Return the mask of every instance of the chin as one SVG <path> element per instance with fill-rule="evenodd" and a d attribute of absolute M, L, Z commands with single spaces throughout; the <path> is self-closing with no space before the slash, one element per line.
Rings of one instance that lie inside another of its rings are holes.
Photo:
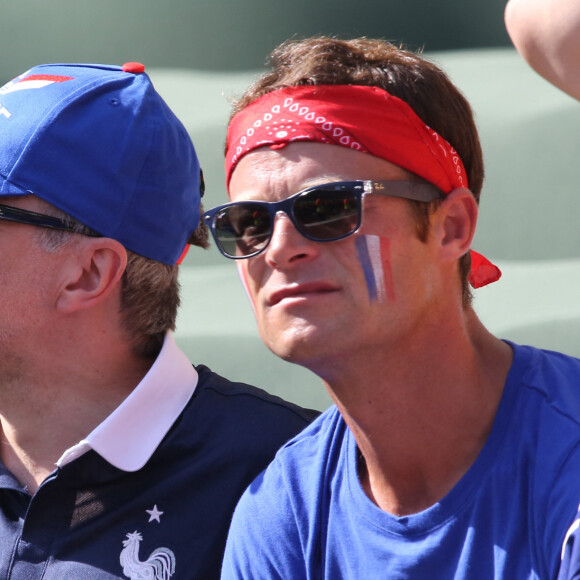
<path fill-rule="evenodd" d="M 303 327 L 293 328 L 275 333 L 261 333 L 262 338 L 267 347 L 277 356 L 285 361 L 289 362 L 310 368 L 312 361 L 320 357 L 323 353 L 321 352 L 325 345 L 329 345 L 328 338 L 325 340 L 320 330 L 312 327 L 305 328 Z"/>

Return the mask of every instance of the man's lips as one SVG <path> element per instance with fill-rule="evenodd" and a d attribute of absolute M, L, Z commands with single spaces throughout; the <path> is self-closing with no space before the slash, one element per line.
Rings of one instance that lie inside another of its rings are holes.
<path fill-rule="evenodd" d="M 273 306 L 285 299 L 314 297 L 318 295 L 324 295 L 338 290 L 338 287 L 329 283 L 321 282 L 309 282 L 311 283 L 295 284 L 289 285 L 279 289 L 271 293 L 267 301 L 268 306 Z"/>

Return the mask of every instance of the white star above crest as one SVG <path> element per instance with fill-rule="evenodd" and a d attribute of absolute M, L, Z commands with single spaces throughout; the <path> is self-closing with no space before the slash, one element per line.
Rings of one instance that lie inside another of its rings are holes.
<path fill-rule="evenodd" d="M 160 511 L 157 506 L 156 503 L 153 508 L 150 510 L 145 510 L 149 515 L 150 516 L 148 522 L 149 523 L 155 520 L 159 523 L 160 523 L 160 519 L 161 515 L 165 512 Z"/>

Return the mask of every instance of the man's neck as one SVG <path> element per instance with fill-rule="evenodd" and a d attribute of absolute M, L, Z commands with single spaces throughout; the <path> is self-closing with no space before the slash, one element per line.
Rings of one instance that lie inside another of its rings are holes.
<path fill-rule="evenodd" d="M 429 348 L 418 346 L 410 356 L 408 352 L 382 352 L 377 348 L 367 354 L 364 364 L 359 361 L 350 369 L 343 365 L 341 379 L 325 384 L 355 437 L 360 452 L 359 475 L 362 487 L 370 498 L 385 511 L 398 515 L 405 515 L 422 511 L 444 497 L 462 477 L 478 456 L 491 430 L 512 360 L 511 348 L 488 333 L 474 316 L 464 337 L 442 335 L 439 341 L 428 340 Z"/>
<path fill-rule="evenodd" d="M 138 384 L 151 366 L 151 361 L 136 359 L 127 351 L 123 357 L 118 355 L 103 358 L 101 366 L 94 360 L 82 362 L 78 359 L 64 372 L 63 364 L 59 364 L 54 374 L 47 370 L 41 378 L 37 375 L 36 380 L 31 376 L 19 379 L 20 385 L 0 383 L 0 434 L 1 438 L 0 459 L 19 481 L 32 494 L 55 468 L 55 464 L 64 452 L 84 438 L 114 410 L 118 407 Z M 94 370 L 100 366 L 102 370 L 98 373 Z"/>

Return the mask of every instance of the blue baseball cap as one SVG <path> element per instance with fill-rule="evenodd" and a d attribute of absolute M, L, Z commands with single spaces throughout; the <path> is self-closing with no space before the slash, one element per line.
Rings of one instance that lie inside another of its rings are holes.
<path fill-rule="evenodd" d="M 33 194 L 64 211 L 103 236 L 113 238 L 135 253 L 168 264 L 177 264 L 191 234 L 198 226 L 203 182 L 199 163 L 191 140 L 185 128 L 156 91 L 140 63 L 127 63 L 123 67 L 87 64 L 48 64 L 35 67 L 0 88 L 0 197 Z"/>

